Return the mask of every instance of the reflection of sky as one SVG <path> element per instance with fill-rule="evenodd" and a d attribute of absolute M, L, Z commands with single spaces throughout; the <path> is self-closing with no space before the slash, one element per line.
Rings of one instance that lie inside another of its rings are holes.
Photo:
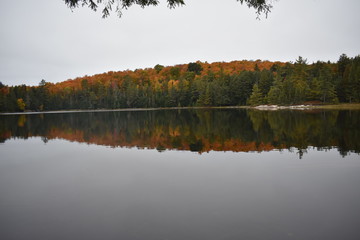
<path fill-rule="evenodd" d="M 343 159 L 336 150 L 322 151 L 310 150 L 300 161 L 295 153 L 273 151 L 258 153 L 211 152 L 200 154 L 182 151 L 165 151 L 112 148 L 102 146 L 82 144 L 60 140 L 52 140 L 45 144 L 38 137 L 25 140 L 9 140 L 0 146 L 0 203 L 2 236 L 9 236 L 16 233 L 35 239 L 66 239 L 70 238 L 85 239 L 113 238 L 122 239 L 219 239 L 231 235 L 235 239 L 247 238 L 264 239 L 284 239 L 291 235 L 295 239 L 354 239 L 359 236 L 357 223 L 360 216 L 360 191 L 358 187 L 360 180 L 360 163 L 358 154 L 350 154 Z"/>

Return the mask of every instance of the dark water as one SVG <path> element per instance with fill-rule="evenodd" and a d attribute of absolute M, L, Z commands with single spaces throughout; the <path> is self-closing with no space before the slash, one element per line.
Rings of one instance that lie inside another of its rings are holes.
<path fill-rule="evenodd" d="M 278 111 L 274 112 L 237 110 L 169 110 L 162 111 L 108 112 L 0 116 L 0 217 L 0 239 L 144 239 L 148 240 L 179 239 L 360 239 L 360 111 Z"/>

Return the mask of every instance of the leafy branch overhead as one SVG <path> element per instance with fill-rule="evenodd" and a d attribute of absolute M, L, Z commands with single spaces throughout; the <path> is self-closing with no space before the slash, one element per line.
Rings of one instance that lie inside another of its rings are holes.
<path fill-rule="evenodd" d="M 127 9 L 133 5 L 138 5 L 142 7 L 151 6 L 157 6 L 160 2 L 157 0 L 64 0 L 66 5 L 70 8 L 73 9 L 80 6 L 87 6 L 96 12 L 99 8 L 102 9 L 102 17 L 105 18 L 109 16 L 111 11 L 115 10 L 119 17 L 122 17 L 122 9 Z M 271 10 L 272 6 L 271 4 L 271 0 L 235 0 L 242 4 L 246 4 L 250 8 L 254 8 L 258 17 L 263 13 L 267 16 L 267 15 Z M 182 6 L 185 5 L 184 0 L 167 0 L 169 8 L 174 8 L 178 6 Z"/>

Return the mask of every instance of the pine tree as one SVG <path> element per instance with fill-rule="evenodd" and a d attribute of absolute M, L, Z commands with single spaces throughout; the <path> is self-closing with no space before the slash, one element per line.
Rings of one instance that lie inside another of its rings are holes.
<path fill-rule="evenodd" d="M 251 96 L 249 98 L 247 101 L 247 104 L 253 106 L 255 106 L 260 105 L 264 103 L 264 98 L 258 86 L 258 84 L 254 84 Z"/>

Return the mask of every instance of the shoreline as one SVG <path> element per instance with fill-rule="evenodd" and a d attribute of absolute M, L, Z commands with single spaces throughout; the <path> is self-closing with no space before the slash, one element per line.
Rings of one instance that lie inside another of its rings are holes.
<path fill-rule="evenodd" d="M 96 112 L 111 112 L 142 111 L 149 111 L 170 110 L 176 110 L 197 109 L 245 109 L 250 107 L 248 106 L 221 106 L 207 107 L 203 106 L 205 107 L 170 107 L 148 108 L 130 108 L 108 109 L 85 109 L 65 110 L 43 111 L 36 111 L 20 112 L 0 113 L 0 115 L 19 115 L 46 114 L 67 113 L 75 113 Z"/>
<path fill-rule="evenodd" d="M 196 107 L 171 107 L 149 108 L 130 108 L 108 109 L 88 109 L 66 110 L 44 111 L 38 111 L 20 112 L 0 113 L 0 115 L 25 115 L 39 114 L 74 113 L 97 112 L 115 112 L 138 111 L 148 111 L 171 110 L 175 110 L 198 109 L 252 109 L 264 111 L 290 110 L 310 110 L 314 109 L 335 110 L 360 110 L 360 103 L 345 103 L 343 104 L 316 105 L 269 105 L 247 106 L 230 106 Z"/>
<path fill-rule="evenodd" d="M 340 103 L 342 104 L 337 104 L 317 105 L 310 105 L 312 104 L 307 105 L 301 104 L 303 105 L 260 105 L 252 107 L 249 108 L 251 108 L 259 110 L 266 110 L 270 111 L 279 110 L 310 110 L 314 109 L 333 110 L 360 110 L 360 103 Z"/>

